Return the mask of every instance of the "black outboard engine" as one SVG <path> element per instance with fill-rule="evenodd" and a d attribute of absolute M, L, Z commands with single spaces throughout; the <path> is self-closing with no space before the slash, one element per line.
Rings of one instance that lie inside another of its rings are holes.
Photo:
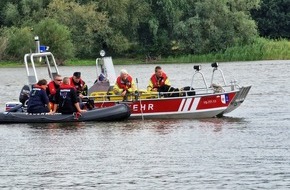
<path fill-rule="evenodd" d="M 19 102 L 21 102 L 23 106 L 26 106 L 27 102 L 29 98 L 30 88 L 28 85 L 24 85 L 22 89 L 21 90 L 19 97 Z"/>

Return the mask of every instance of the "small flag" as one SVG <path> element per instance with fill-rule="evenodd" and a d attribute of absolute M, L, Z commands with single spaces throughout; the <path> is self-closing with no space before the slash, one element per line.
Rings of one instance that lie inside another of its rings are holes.
<path fill-rule="evenodd" d="M 225 104 L 229 101 L 229 95 L 227 94 L 223 94 L 225 95 L 221 95 L 221 101 L 224 105 Z"/>

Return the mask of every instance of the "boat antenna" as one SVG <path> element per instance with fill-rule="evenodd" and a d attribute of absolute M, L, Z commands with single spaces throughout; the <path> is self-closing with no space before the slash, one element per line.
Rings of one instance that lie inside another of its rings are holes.
<path fill-rule="evenodd" d="M 142 105 L 140 93 L 138 85 L 138 78 L 136 78 L 136 82 L 137 92 L 137 96 L 139 97 L 140 109 L 141 113 L 142 121 L 144 121 L 143 110 L 142 109 Z M 136 95 L 136 92 L 135 93 Z"/>

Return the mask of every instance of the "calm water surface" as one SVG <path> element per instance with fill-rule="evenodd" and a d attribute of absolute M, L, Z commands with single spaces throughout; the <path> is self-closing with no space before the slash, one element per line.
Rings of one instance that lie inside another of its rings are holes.
<path fill-rule="evenodd" d="M 244 104 L 236 110 L 222 118 L 215 118 L 195 120 L 132 120 L 120 122 L 110 122 L 100 123 L 95 122 L 60 124 L 22 124 L 0 125 L 0 189 L 157 189 L 290 189 L 290 155 L 289 151 L 290 141 L 290 129 L 289 73 L 290 61 L 260 61 L 258 62 L 245 62 L 221 63 L 221 67 L 228 81 L 235 79 L 243 85 L 251 84 L 252 88 Z M 0 111 L 4 110 L 5 102 L 18 100 L 20 90 L 27 80 L 24 68 L 1 68 L 0 95 Z M 164 69 L 170 77 L 173 86 L 180 87 L 189 85 L 193 71 L 192 64 L 181 64 L 179 65 L 163 65 Z M 138 77 L 138 88 L 145 88 L 155 65 L 145 65 L 125 66 L 134 77 Z M 84 79 L 90 86 L 95 79 L 95 72 L 94 67 L 60 67 L 62 75 L 69 76 L 75 71 L 81 71 Z M 211 75 L 211 67 L 207 64 L 201 67 L 209 82 Z M 40 75 L 46 76 L 46 69 L 41 69 Z M 116 66 L 117 73 L 124 66 Z"/>

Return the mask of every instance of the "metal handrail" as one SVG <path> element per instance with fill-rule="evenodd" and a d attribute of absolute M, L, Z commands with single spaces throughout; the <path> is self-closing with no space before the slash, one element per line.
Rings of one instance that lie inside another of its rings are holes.
<path fill-rule="evenodd" d="M 220 72 L 223 79 L 224 85 L 227 86 L 225 78 L 222 70 L 216 67 L 214 67 L 213 70 L 211 81 L 211 85 L 213 83 L 214 75 L 215 71 L 219 71 Z"/>
<path fill-rule="evenodd" d="M 209 90 L 208 89 L 208 86 L 205 79 L 204 74 L 198 70 L 196 70 L 192 77 L 192 78 L 191 82 L 190 87 L 193 88 L 192 84 L 193 86 L 194 77 L 196 74 L 200 74 L 202 77 L 205 87 L 205 89 Z"/>
<path fill-rule="evenodd" d="M 26 71 L 28 78 L 28 82 L 31 86 L 35 81 L 38 81 L 38 78 L 36 69 L 35 65 L 34 58 L 40 58 L 45 57 L 46 64 L 48 68 L 49 76 L 52 80 L 53 78 L 53 74 L 52 67 L 54 67 L 56 75 L 57 74 L 59 74 L 59 70 L 58 70 L 56 62 L 54 57 L 52 53 L 50 52 L 42 52 L 40 53 L 33 53 L 25 54 L 24 57 L 24 62 L 26 70 Z M 30 61 L 32 70 L 33 70 L 33 74 L 30 73 L 29 61 Z M 50 63 L 49 56 L 52 60 L 52 66 Z M 29 80 L 32 76 L 34 80 L 33 81 Z"/>

